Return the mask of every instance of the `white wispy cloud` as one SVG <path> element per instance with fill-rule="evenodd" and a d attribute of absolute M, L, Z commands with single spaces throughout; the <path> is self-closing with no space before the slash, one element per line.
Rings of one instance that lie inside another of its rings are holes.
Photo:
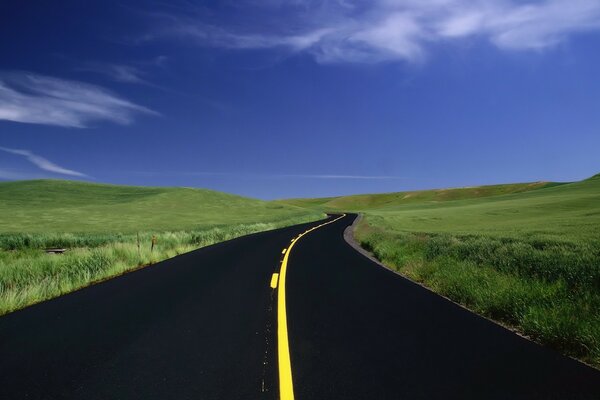
<path fill-rule="evenodd" d="M 93 122 L 106 121 L 122 124 L 128 124 L 132 122 L 135 116 L 139 114 L 158 115 L 155 111 L 128 101 L 101 87 L 81 82 L 28 73 L 5 73 L 0 73 L 0 120 L 7 120 L 17 122 L 83 128 Z"/>
<path fill-rule="evenodd" d="M 42 170 L 54 173 L 65 175 L 81 177 L 87 177 L 87 175 L 83 173 L 62 167 L 45 158 L 38 155 L 28 150 L 7 148 L 5 147 L 0 147 L 0 151 L 24 157 L 30 162 Z M 7 179 L 13 179 L 6 176 L 18 176 L 18 173 L 5 170 L 3 170 L 3 174 L 0 174 L 0 177 Z"/>
<path fill-rule="evenodd" d="M 258 9 L 269 7 L 287 11 L 280 24 L 263 24 L 270 29 L 246 24 L 219 26 L 207 24 L 200 15 L 196 17 L 170 15 L 163 19 L 163 27 L 159 35 L 178 35 L 193 39 L 200 45 L 234 49 L 282 48 L 292 52 L 305 52 L 311 54 L 321 63 L 345 62 L 371 63 L 389 60 L 420 61 L 426 55 L 427 45 L 474 38 L 483 39 L 503 50 L 538 50 L 557 45 L 577 33 L 600 30 L 600 0 L 433 0 L 307 1 L 291 2 L 271 1 L 259 5 L 255 2 L 240 2 L 243 6 Z"/>

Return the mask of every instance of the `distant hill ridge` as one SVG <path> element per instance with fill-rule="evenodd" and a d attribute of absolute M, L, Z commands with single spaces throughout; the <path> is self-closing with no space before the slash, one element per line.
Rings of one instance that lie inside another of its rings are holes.
<path fill-rule="evenodd" d="M 149 187 L 101 184 L 77 181 L 55 180 L 4 181 L 0 183 L 0 232 L 105 232 L 110 231 L 129 232 L 141 230 L 177 230 L 212 226 L 264 222 L 275 222 L 292 218 L 318 215 L 314 211 L 206 189 L 170 187 Z"/>
<path fill-rule="evenodd" d="M 365 194 L 313 199 L 295 199 L 279 200 L 281 204 L 293 205 L 310 208 L 330 210 L 339 209 L 353 211 L 397 206 L 406 204 L 425 203 L 430 203 L 481 198 L 519 193 L 562 185 L 562 183 L 540 181 L 523 183 L 476 186 L 470 187 L 423 190 L 373 194 Z"/>

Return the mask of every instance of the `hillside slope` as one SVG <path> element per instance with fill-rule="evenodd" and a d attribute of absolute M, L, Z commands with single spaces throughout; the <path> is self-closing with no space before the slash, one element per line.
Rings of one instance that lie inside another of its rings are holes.
<path fill-rule="evenodd" d="M 594 239 L 600 236 L 600 178 L 591 178 L 583 181 L 524 192 L 483 198 L 475 198 L 437 203 L 417 203 L 377 209 L 367 210 L 370 222 L 393 230 L 427 232 L 447 232 L 457 234 L 476 234 L 546 236 L 552 236 L 558 240 Z"/>
<path fill-rule="evenodd" d="M 318 214 L 312 211 L 292 206 L 272 203 L 204 189 L 122 186 L 58 180 L 31 180 L 0 183 L 0 232 L 132 232 L 140 230 L 177 230 L 246 223 L 275 222 L 280 220 Z"/>
<path fill-rule="evenodd" d="M 362 211 L 373 209 L 378 209 L 408 204 L 425 203 L 425 202 L 434 203 L 465 199 L 482 198 L 530 191 L 555 186 L 561 184 L 550 182 L 534 182 L 530 183 L 505 184 L 459 188 L 425 190 L 375 194 L 365 194 L 324 198 L 308 199 L 289 199 L 277 201 L 278 203 L 303 207 L 327 210 Z"/>

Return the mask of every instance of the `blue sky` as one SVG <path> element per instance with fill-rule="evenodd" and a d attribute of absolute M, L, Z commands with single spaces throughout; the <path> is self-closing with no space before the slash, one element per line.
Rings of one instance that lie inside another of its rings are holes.
<path fill-rule="evenodd" d="M 63 1 L 57 2 L 2 2 L 0 15 L 0 179 L 64 178 L 123 184 L 203 187 L 261 198 L 305 197 L 543 180 L 572 181 L 600 172 L 600 0 L 455 0 L 289 1 L 267 0 L 209 1 Z"/>

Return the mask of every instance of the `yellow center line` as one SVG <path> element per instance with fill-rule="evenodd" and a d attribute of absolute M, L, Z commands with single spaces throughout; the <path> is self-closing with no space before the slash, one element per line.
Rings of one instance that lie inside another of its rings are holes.
<path fill-rule="evenodd" d="M 270 287 L 274 289 L 277 288 L 279 274 L 277 273 L 273 273 L 272 278 L 270 283 Z"/>
<path fill-rule="evenodd" d="M 292 241 L 284 255 L 279 275 L 278 302 L 277 308 L 278 336 L 278 358 L 279 376 L 280 400 L 293 400 L 294 396 L 289 344 L 287 324 L 285 286 L 288 259 L 293 246 L 301 237 L 323 226 L 333 223 L 346 216 L 344 213 L 343 215 L 335 219 L 319 225 L 307 230 L 294 239 Z M 273 278 L 270 286 L 273 286 Z"/>

